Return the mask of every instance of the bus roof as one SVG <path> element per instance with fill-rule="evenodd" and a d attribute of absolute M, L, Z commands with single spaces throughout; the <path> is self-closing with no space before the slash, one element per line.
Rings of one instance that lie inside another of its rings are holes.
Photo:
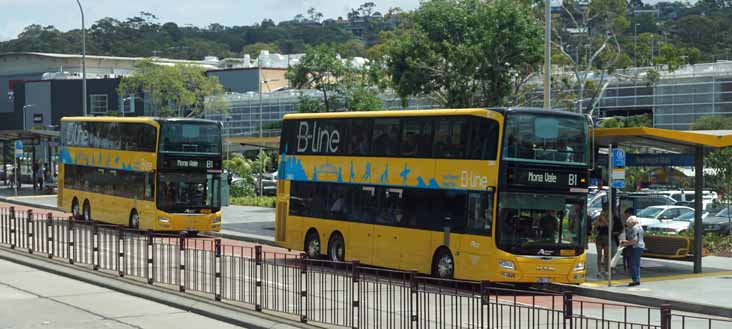
<path fill-rule="evenodd" d="M 489 116 L 491 112 L 503 115 L 509 113 L 518 113 L 547 114 L 578 117 L 583 117 L 583 115 L 571 112 L 553 109 L 554 110 L 547 110 L 539 108 L 522 107 L 504 108 L 475 108 L 453 109 L 435 109 L 413 110 L 368 111 L 337 112 L 317 113 L 304 113 L 286 114 L 282 119 L 301 119 L 324 118 L 354 118 L 377 117 L 392 117 L 415 116 L 429 116 L 452 115 L 471 115 L 484 117 Z"/>
<path fill-rule="evenodd" d="M 180 122 L 203 123 L 214 123 L 218 124 L 220 122 L 211 120 L 190 118 L 171 118 L 149 117 L 127 117 L 105 116 L 88 117 L 80 116 L 73 117 L 62 117 L 61 122 L 70 121 L 102 122 L 117 122 L 140 123 L 148 123 L 171 122 Z"/>
<path fill-rule="evenodd" d="M 490 110 L 496 113 L 501 113 L 501 111 L 495 111 L 488 109 L 483 109 L 475 108 L 473 109 L 436 109 L 414 110 L 373 111 L 332 112 L 320 113 L 304 113 L 286 114 L 283 118 L 284 120 L 297 119 L 328 118 L 359 118 L 382 117 L 425 116 L 454 115 L 470 115 L 487 117 Z"/>

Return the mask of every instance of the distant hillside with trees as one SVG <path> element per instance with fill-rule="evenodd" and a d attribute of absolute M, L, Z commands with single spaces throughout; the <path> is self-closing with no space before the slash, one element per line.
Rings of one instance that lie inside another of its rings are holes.
<path fill-rule="evenodd" d="M 248 26 L 226 26 L 216 23 L 203 27 L 187 25 L 180 26 L 174 22 L 160 22 L 153 13 L 143 12 L 136 16 L 120 20 L 109 17 L 98 20 L 87 28 L 87 53 L 97 55 L 148 57 L 154 56 L 180 59 L 201 59 L 205 56 L 230 57 L 240 57 L 245 53 L 256 57 L 260 50 L 283 53 L 303 53 L 306 46 L 324 44 L 338 44 L 348 51 L 349 56 L 366 56 L 365 46 L 376 42 L 379 32 L 396 26 L 402 12 L 394 8 L 384 15 L 377 11 L 373 2 L 368 2 L 348 13 L 347 18 L 324 19 L 323 14 L 312 8 L 305 13 L 297 15 L 291 20 L 276 23 L 270 19 L 263 19 L 260 23 Z M 17 52 L 80 53 L 81 29 L 76 29 L 64 32 L 52 26 L 28 25 L 15 39 L 0 42 L 0 53 Z"/>

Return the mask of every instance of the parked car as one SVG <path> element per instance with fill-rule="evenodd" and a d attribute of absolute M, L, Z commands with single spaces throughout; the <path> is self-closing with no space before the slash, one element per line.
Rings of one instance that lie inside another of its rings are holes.
<path fill-rule="evenodd" d="M 651 206 L 643 209 L 635 214 L 639 222 L 642 226 L 644 230 L 648 229 L 649 225 L 657 224 L 664 220 L 670 220 L 681 216 L 689 212 L 693 213 L 694 209 L 689 207 L 670 205 L 664 205 L 660 206 Z"/>
<path fill-rule="evenodd" d="M 676 200 L 675 200 L 668 196 L 659 194 L 633 193 L 626 194 L 623 194 L 619 196 L 620 201 L 619 210 L 622 212 L 629 208 L 633 208 L 636 214 L 642 210 L 652 206 L 664 206 L 676 205 Z"/>
<path fill-rule="evenodd" d="M 655 233 L 678 234 L 689 230 L 693 225 L 695 218 L 695 211 L 686 212 L 680 216 L 675 218 L 661 220 L 660 222 L 648 225 L 647 230 L 651 233 Z M 703 219 L 708 216 L 709 213 L 705 212 L 701 215 Z"/>
<path fill-rule="evenodd" d="M 712 216 L 708 216 L 705 218 L 703 220 L 704 233 L 714 233 L 722 235 L 728 235 L 730 232 L 730 218 L 732 207 L 724 209 Z"/>
<path fill-rule="evenodd" d="M 652 206 L 671 205 L 675 205 L 676 201 L 667 195 L 659 194 L 637 193 L 621 193 L 619 196 L 618 212 L 623 213 L 627 208 L 632 208 L 636 214 L 643 209 Z M 607 203 L 607 193 L 603 191 L 599 192 L 588 201 L 588 215 L 592 220 L 594 222 L 600 214 L 602 209 L 602 205 Z"/>

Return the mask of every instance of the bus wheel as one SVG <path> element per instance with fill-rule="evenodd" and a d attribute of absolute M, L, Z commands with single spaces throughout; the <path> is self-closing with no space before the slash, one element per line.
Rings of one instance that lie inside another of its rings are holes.
<path fill-rule="evenodd" d="M 90 205 L 88 200 L 85 200 L 83 206 L 83 217 L 84 221 L 89 222 L 93 221 L 92 220 L 91 214 Z"/>
<path fill-rule="evenodd" d="M 72 214 L 73 218 L 76 220 L 80 220 L 81 218 L 81 213 L 78 200 L 77 198 L 74 198 L 72 202 L 72 208 L 71 206 Z"/>
<path fill-rule="evenodd" d="M 432 273 L 433 276 L 438 278 L 445 279 L 451 279 L 454 274 L 454 262 L 451 254 L 448 249 L 443 248 L 438 250 L 435 255 L 433 260 Z"/>
<path fill-rule="evenodd" d="M 132 229 L 139 229 L 140 225 L 140 219 L 139 215 L 136 210 L 133 209 L 130 215 L 129 223 L 129 227 Z"/>
<path fill-rule="evenodd" d="M 341 262 L 345 261 L 345 245 L 343 237 L 340 233 L 334 233 L 330 239 L 328 245 L 328 256 L 331 261 Z"/>
<path fill-rule="evenodd" d="M 305 252 L 308 258 L 320 258 L 320 242 L 318 234 L 315 230 L 310 230 L 307 234 L 305 240 Z"/>

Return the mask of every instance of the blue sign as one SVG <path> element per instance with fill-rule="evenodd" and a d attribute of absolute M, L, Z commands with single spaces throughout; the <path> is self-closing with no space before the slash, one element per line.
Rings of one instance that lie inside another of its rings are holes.
<path fill-rule="evenodd" d="M 626 159 L 625 166 L 628 167 L 666 167 L 670 166 L 689 167 L 693 167 L 695 158 L 693 154 L 642 154 L 626 153 Z M 608 163 L 608 159 L 607 155 L 599 154 L 596 159 L 598 165 L 606 167 Z"/>
<path fill-rule="evenodd" d="M 624 149 L 613 149 L 613 156 L 612 154 L 613 160 L 613 167 L 620 168 L 625 167 L 626 158 Z"/>
<path fill-rule="evenodd" d="M 625 187 L 625 181 L 623 180 L 613 180 L 611 184 L 611 185 L 612 188 L 616 188 L 621 189 Z"/>
<path fill-rule="evenodd" d="M 650 167 L 661 166 L 669 166 L 694 167 L 694 155 L 690 154 L 628 154 L 626 164 L 628 166 Z"/>
<path fill-rule="evenodd" d="M 16 140 L 15 145 L 15 158 L 21 158 L 23 154 L 23 142 L 20 140 Z"/>

